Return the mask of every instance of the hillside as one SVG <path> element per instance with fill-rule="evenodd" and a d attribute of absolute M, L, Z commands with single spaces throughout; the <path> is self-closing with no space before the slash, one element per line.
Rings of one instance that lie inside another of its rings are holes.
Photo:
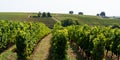
<path fill-rule="evenodd" d="M 85 24 L 92 25 L 106 25 L 104 26 L 109 25 L 120 24 L 120 19 L 106 18 L 99 17 L 97 16 L 83 15 L 79 15 L 75 14 L 71 15 L 72 14 L 53 14 L 53 17 L 56 18 L 56 19 L 61 21 L 62 20 L 69 19 L 78 20 L 81 25 Z"/>
<path fill-rule="evenodd" d="M 29 16 L 37 16 L 37 13 L 33 13 L 21 12 L 0 12 L 0 20 L 7 20 L 20 21 L 25 21 L 30 22 L 28 21 L 37 22 L 42 22 L 48 26 L 50 28 L 52 28 L 54 24 L 56 21 L 51 18 L 34 18 Z"/>
<path fill-rule="evenodd" d="M 18 60 L 22 59 L 30 58 L 30 60 L 57 60 L 56 58 L 59 60 L 64 60 L 64 59 L 68 60 L 86 60 L 90 58 L 92 60 L 104 60 L 102 59 L 109 60 L 120 60 L 119 58 L 120 52 L 118 56 L 116 52 L 119 52 L 120 50 L 120 46 L 119 42 L 120 38 L 119 36 L 120 34 L 120 30 L 118 29 L 112 29 L 109 27 L 105 27 L 107 25 L 120 24 L 120 20 L 118 19 L 111 19 L 103 18 L 95 16 L 79 15 L 60 14 L 55 14 L 51 15 L 54 17 L 50 18 L 38 18 L 28 17 L 38 15 L 35 13 L 1 13 L 0 16 L 0 22 L 1 26 L 0 30 L 1 36 L 1 47 L 0 60 Z M 45 23 L 48 27 L 52 28 L 55 23 L 55 22 L 59 22 L 65 19 L 69 19 L 78 20 L 81 25 L 82 25 L 84 26 L 74 26 L 62 27 L 58 24 L 56 24 L 54 29 L 51 30 L 41 23 L 41 25 L 39 25 L 39 21 Z M 105 26 L 91 26 L 88 25 L 105 25 Z M 63 58 L 63 59 L 59 59 L 61 56 L 66 56 L 61 58 Z M 17 21 L 26 21 L 24 22 L 15 22 Z M 6 48 L 8 44 L 8 46 L 9 47 L 5 49 L 4 46 L 6 46 Z M 3 21 L 5 20 L 13 20 L 11 21 Z M 13 44 L 13 46 L 9 46 L 9 44 Z M 21 57 L 22 54 L 27 54 L 22 56 L 22 58 Z M 27 22 L 31 21 L 33 22 L 29 23 Z M 109 51 L 109 47 L 113 49 L 111 49 Z M 87 25 L 83 25 L 83 24 L 89 24 Z M 25 51 L 22 50 L 25 48 Z M 34 23 L 34 22 L 38 22 L 38 23 Z M 21 55 L 19 55 L 19 51 L 20 53 Z M 29 53 L 27 52 L 32 51 Z M 46 35 L 43 34 L 47 33 L 46 34 Z M 103 58 L 101 59 L 98 58 Z"/>
<path fill-rule="evenodd" d="M 37 16 L 37 13 L 34 13 L 30 12 L 32 13 L 28 12 L 30 13 L 24 12 L 0 12 L 0 20 L 6 20 L 21 21 L 25 21 L 30 22 L 28 21 L 37 22 L 42 22 L 48 26 L 49 28 L 53 28 L 54 24 L 57 22 L 61 21 L 62 20 L 69 19 L 78 20 L 78 21 L 81 25 L 85 24 L 92 25 L 102 25 L 106 26 L 110 25 L 119 24 L 120 26 L 120 19 L 107 18 L 103 18 L 96 16 L 85 15 L 81 15 L 73 14 L 74 15 L 68 14 L 57 14 L 59 13 L 55 14 L 55 13 L 51 15 L 54 17 L 50 18 L 34 18 L 29 16 Z"/>

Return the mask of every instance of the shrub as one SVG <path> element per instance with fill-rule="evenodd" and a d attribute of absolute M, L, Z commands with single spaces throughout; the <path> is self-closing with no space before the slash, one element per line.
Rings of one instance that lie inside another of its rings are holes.
<path fill-rule="evenodd" d="M 61 20 L 62 26 L 66 27 L 65 26 L 75 25 L 79 25 L 79 22 L 77 20 L 67 19 L 66 20 L 62 20 L 62 22 Z"/>

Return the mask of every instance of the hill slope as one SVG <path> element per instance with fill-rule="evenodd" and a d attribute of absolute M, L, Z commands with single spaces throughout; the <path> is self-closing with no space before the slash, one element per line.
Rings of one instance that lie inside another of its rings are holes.
<path fill-rule="evenodd" d="M 53 17 L 56 18 L 56 19 L 61 21 L 62 20 L 69 19 L 78 20 L 81 25 L 85 24 L 92 25 L 106 25 L 104 26 L 109 25 L 120 24 L 120 19 L 104 18 L 96 16 L 83 15 L 79 15 L 73 14 L 74 15 L 68 14 L 53 14 Z"/>
<path fill-rule="evenodd" d="M 42 22 L 48 26 L 50 28 L 52 28 L 56 21 L 51 18 L 34 18 L 29 16 L 37 16 L 37 13 L 33 13 L 19 12 L 0 12 L 0 20 L 7 20 L 20 21 L 24 21 L 31 22 L 29 21 L 36 22 Z"/>
<path fill-rule="evenodd" d="M 55 14 L 52 14 L 53 17 L 51 18 L 34 18 L 29 16 L 37 16 L 37 13 L 33 13 L 19 12 L 0 12 L 0 20 L 6 20 L 21 21 L 25 21 L 30 22 L 28 21 L 37 22 L 42 22 L 48 26 L 49 28 L 53 28 L 54 24 L 57 22 L 61 21 L 62 20 L 69 19 L 78 20 L 81 25 L 85 24 L 92 25 L 105 25 L 103 26 L 118 24 L 120 25 L 120 19 L 113 19 L 107 18 L 103 18 L 96 16 L 82 15 L 72 14 L 74 15 L 68 14 L 57 14 L 59 13 Z"/>

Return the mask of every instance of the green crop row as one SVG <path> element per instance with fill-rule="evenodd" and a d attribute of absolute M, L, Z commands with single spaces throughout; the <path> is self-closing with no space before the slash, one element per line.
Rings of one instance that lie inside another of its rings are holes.
<path fill-rule="evenodd" d="M 18 59 L 23 59 L 27 60 L 31 57 L 30 56 L 32 53 L 34 49 L 34 48 L 40 40 L 40 39 L 49 33 L 50 33 L 50 29 L 48 27 L 41 23 L 33 23 L 35 24 L 31 23 L 27 23 L 29 24 L 21 24 L 21 28 L 24 30 L 19 30 L 18 33 L 16 40 L 16 45 L 17 49 Z"/>
<path fill-rule="evenodd" d="M 66 60 L 67 58 L 66 59 L 67 55 L 67 51 L 66 53 L 68 47 L 67 44 L 68 46 L 67 42 L 68 38 L 66 37 L 68 37 L 68 33 L 67 30 L 62 28 L 62 26 L 59 26 L 59 22 L 58 24 L 55 24 L 54 27 L 52 34 L 53 38 L 52 36 L 52 44 L 51 42 L 52 48 L 52 56 L 53 54 L 52 60 Z"/>
<path fill-rule="evenodd" d="M 32 53 L 34 49 L 34 48 L 37 44 L 43 37 L 49 33 L 50 33 L 50 29 L 45 25 L 43 23 L 27 22 L 20 22 L 10 21 L 0 20 L 0 50 L 1 52 L 5 50 L 7 48 L 11 46 L 9 45 L 12 45 L 16 44 L 18 59 L 29 59 L 29 58 Z"/>
<path fill-rule="evenodd" d="M 65 27 L 60 26 L 60 23 L 58 23 L 56 24 L 54 29 L 57 30 L 53 35 L 53 39 L 54 37 L 53 42 L 54 42 L 53 45 L 58 48 L 60 48 L 56 50 L 60 52 L 58 53 L 62 52 L 62 49 L 65 48 L 61 45 L 66 43 L 63 43 L 68 41 L 72 43 L 70 44 L 74 44 L 74 42 L 77 46 L 75 47 L 79 47 L 80 52 L 82 49 L 85 53 L 87 57 L 87 59 L 92 58 L 90 59 L 97 60 L 103 60 L 105 56 L 105 50 L 107 50 L 106 55 L 108 51 L 110 51 L 116 55 L 118 56 L 118 60 L 119 60 L 120 52 L 120 30 L 119 28 L 115 28 L 113 29 L 112 27 L 98 26 L 91 26 L 85 25 L 79 26 L 77 25 L 76 27 L 76 25 Z M 56 42 L 59 42 L 59 43 L 57 46 Z M 67 39 L 64 39 L 63 40 L 63 35 L 64 37 L 65 38 Z M 60 42 L 58 41 L 63 41 L 65 42 Z M 63 48 L 58 47 L 60 46 L 63 47 Z M 65 37 L 66 34 L 64 33 L 67 33 L 67 37 L 66 35 Z M 65 40 L 68 39 L 70 40 Z M 66 46 L 68 45 L 63 45 Z M 57 54 L 56 52 L 56 56 Z"/>

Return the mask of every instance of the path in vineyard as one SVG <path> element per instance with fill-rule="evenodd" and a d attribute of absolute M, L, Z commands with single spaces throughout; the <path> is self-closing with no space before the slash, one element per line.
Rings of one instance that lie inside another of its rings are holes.
<path fill-rule="evenodd" d="M 48 35 L 41 40 L 35 48 L 34 53 L 32 55 L 30 60 L 51 60 L 52 56 L 52 52 L 50 51 L 52 51 L 51 47 L 52 47 L 50 43 L 51 42 L 52 34 L 50 34 Z M 78 48 L 76 48 L 71 44 L 69 42 L 68 47 L 67 53 L 68 55 L 68 59 L 71 60 L 85 60 L 78 50 L 76 49 Z M 17 53 L 16 52 L 12 52 L 12 50 L 16 47 L 14 46 L 2 53 L 3 54 L 5 55 L 1 55 L 5 57 L 1 60 L 17 60 Z M 117 57 L 115 56 L 112 57 L 113 59 L 110 58 L 111 56 L 111 52 L 109 52 L 105 59 L 108 60 L 117 60 Z"/>
<path fill-rule="evenodd" d="M 33 55 L 32 55 L 30 60 L 46 60 L 49 54 L 49 50 L 51 46 L 50 43 L 52 36 L 52 34 L 50 34 L 44 38 L 39 42 L 41 43 L 38 43 L 38 44 L 34 51 Z"/>
<path fill-rule="evenodd" d="M 42 39 L 40 43 L 39 43 L 35 49 L 35 50 L 30 60 L 51 60 L 52 58 L 51 47 L 52 47 L 50 43 L 51 42 L 52 34 L 49 34 L 49 35 Z M 82 59 L 83 60 L 81 54 L 80 56 L 79 52 L 77 52 L 75 48 L 71 45 L 69 45 L 68 50 L 67 52 L 70 60 L 81 60 Z"/>
<path fill-rule="evenodd" d="M 60 22 L 56 17 L 52 17 L 52 19 L 56 21 L 56 22 Z"/>
<path fill-rule="evenodd" d="M 78 50 L 77 51 L 77 47 L 76 49 L 72 44 L 69 43 L 67 52 L 69 57 L 71 57 L 68 59 L 73 60 L 85 60 Z"/>
<path fill-rule="evenodd" d="M 31 56 L 30 60 L 51 60 L 52 56 L 52 52 L 50 51 L 52 51 L 51 47 L 52 47 L 50 43 L 51 42 L 52 34 L 50 34 L 48 35 L 41 40 L 35 48 L 35 49 L 32 55 Z M 69 44 L 67 52 L 68 55 L 70 60 L 83 60 L 82 56 L 79 54 L 81 52 L 78 52 L 76 48 L 70 44 Z M 11 52 L 11 54 L 4 60 L 17 60 L 17 56 L 16 52 Z"/>

